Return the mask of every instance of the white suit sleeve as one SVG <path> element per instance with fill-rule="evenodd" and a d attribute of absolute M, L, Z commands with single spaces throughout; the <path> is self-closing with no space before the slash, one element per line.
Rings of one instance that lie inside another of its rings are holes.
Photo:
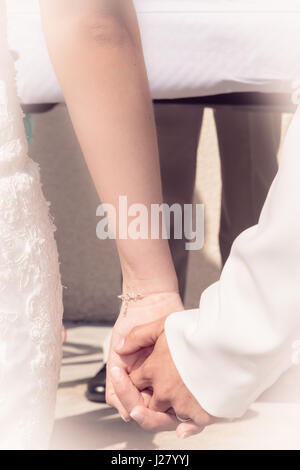
<path fill-rule="evenodd" d="M 237 238 L 219 281 L 207 289 L 202 296 L 199 309 L 176 313 L 170 316 L 166 322 L 166 333 L 169 346 L 175 364 L 184 382 L 202 407 L 215 417 L 233 418 L 241 416 L 260 394 L 268 388 L 292 365 L 293 351 L 293 344 L 300 339 L 300 110 L 299 108 L 288 131 L 282 151 L 280 168 L 271 188 L 262 212 L 258 225 L 247 230 Z"/>

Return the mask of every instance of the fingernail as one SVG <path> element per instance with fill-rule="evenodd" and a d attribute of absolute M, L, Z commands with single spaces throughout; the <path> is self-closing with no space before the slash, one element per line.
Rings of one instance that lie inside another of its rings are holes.
<path fill-rule="evenodd" d="M 131 420 L 130 416 L 129 418 L 126 418 L 120 414 L 120 415 L 122 419 L 125 423 L 129 423 Z"/>
<path fill-rule="evenodd" d="M 118 382 L 122 379 L 122 375 L 121 370 L 119 367 L 113 367 L 110 371 L 111 377 L 113 381 Z"/>
<path fill-rule="evenodd" d="M 130 415 L 132 419 L 136 421 L 138 424 L 142 425 L 144 421 L 145 417 L 143 414 L 138 411 L 132 411 Z"/>

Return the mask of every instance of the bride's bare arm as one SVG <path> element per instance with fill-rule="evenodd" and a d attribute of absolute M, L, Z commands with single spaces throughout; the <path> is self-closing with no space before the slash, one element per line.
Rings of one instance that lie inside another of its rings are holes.
<path fill-rule="evenodd" d="M 90 171 L 102 202 L 113 204 L 117 209 L 119 195 L 127 195 L 128 204 L 143 203 L 150 213 L 150 204 L 162 202 L 162 195 L 157 140 L 152 105 L 135 11 L 131 0 L 40 0 L 44 28 L 51 57 L 67 103 L 72 120 Z M 175 272 L 168 245 L 166 240 L 128 240 L 117 240 L 123 275 L 123 291 L 141 293 L 144 297 L 141 301 L 130 304 L 126 317 L 120 315 L 114 329 L 108 366 L 107 387 L 107 402 L 118 409 L 125 420 L 129 419 L 129 409 L 124 408 L 114 393 L 110 377 L 110 370 L 115 366 L 126 366 L 114 349 L 128 332 L 135 326 L 182 309 Z"/>
<path fill-rule="evenodd" d="M 102 203 L 112 203 L 117 208 L 119 195 L 126 195 L 129 203 L 144 203 L 148 209 L 151 203 L 160 203 L 162 198 L 157 141 L 151 100 L 135 11 L 131 0 L 40 0 L 44 28 L 52 61 L 63 91 L 70 114 L 85 157 Z M 177 282 L 167 242 L 163 240 L 152 241 L 148 240 L 117 240 L 125 285 L 123 289 L 145 293 L 177 290 Z"/>

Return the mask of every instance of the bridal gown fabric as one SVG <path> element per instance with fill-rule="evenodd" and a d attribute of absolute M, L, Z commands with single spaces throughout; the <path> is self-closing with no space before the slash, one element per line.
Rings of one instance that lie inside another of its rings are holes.
<path fill-rule="evenodd" d="M 23 117 L 16 91 L 14 63 L 9 52 L 6 37 L 5 0 L 0 0 L 0 449 L 42 449 L 47 447 L 52 428 L 61 357 L 62 293 L 57 250 L 54 238 L 54 227 L 49 214 L 49 208 L 42 194 L 38 165 L 27 156 L 27 143 L 23 123 Z"/>
<path fill-rule="evenodd" d="M 257 225 L 247 230 L 237 238 L 219 281 L 207 289 L 202 296 L 199 309 L 176 313 L 166 320 L 166 333 L 169 346 L 175 363 L 184 382 L 205 410 L 214 416 L 233 418 L 242 416 L 249 406 L 286 371 L 292 367 L 299 367 L 300 359 L 300 158 L 300 107 L 294 117 L 285 139 L 281 154 L 280 168 L 271 188 Z"/>

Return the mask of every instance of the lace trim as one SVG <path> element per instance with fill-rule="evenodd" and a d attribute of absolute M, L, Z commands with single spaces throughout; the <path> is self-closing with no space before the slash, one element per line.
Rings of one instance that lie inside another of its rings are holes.
<path fill-rule="evenodd" d="M 38 165 L 27 157 L 27 142 L 23 122 L 23 115 L 17 97 L 14 64 L 8 50 L 4 25 L 5 2 L 0 0 L 0 190 L 0 384 L 0 449 L 18 449 L 45 448 L 52 429 L 56 393 L 61 360 L 62 292 L 57 251 L 54 235 L 55 228 L 49 213 L 49 204 L 45 201 L 41 188 Z"/>

